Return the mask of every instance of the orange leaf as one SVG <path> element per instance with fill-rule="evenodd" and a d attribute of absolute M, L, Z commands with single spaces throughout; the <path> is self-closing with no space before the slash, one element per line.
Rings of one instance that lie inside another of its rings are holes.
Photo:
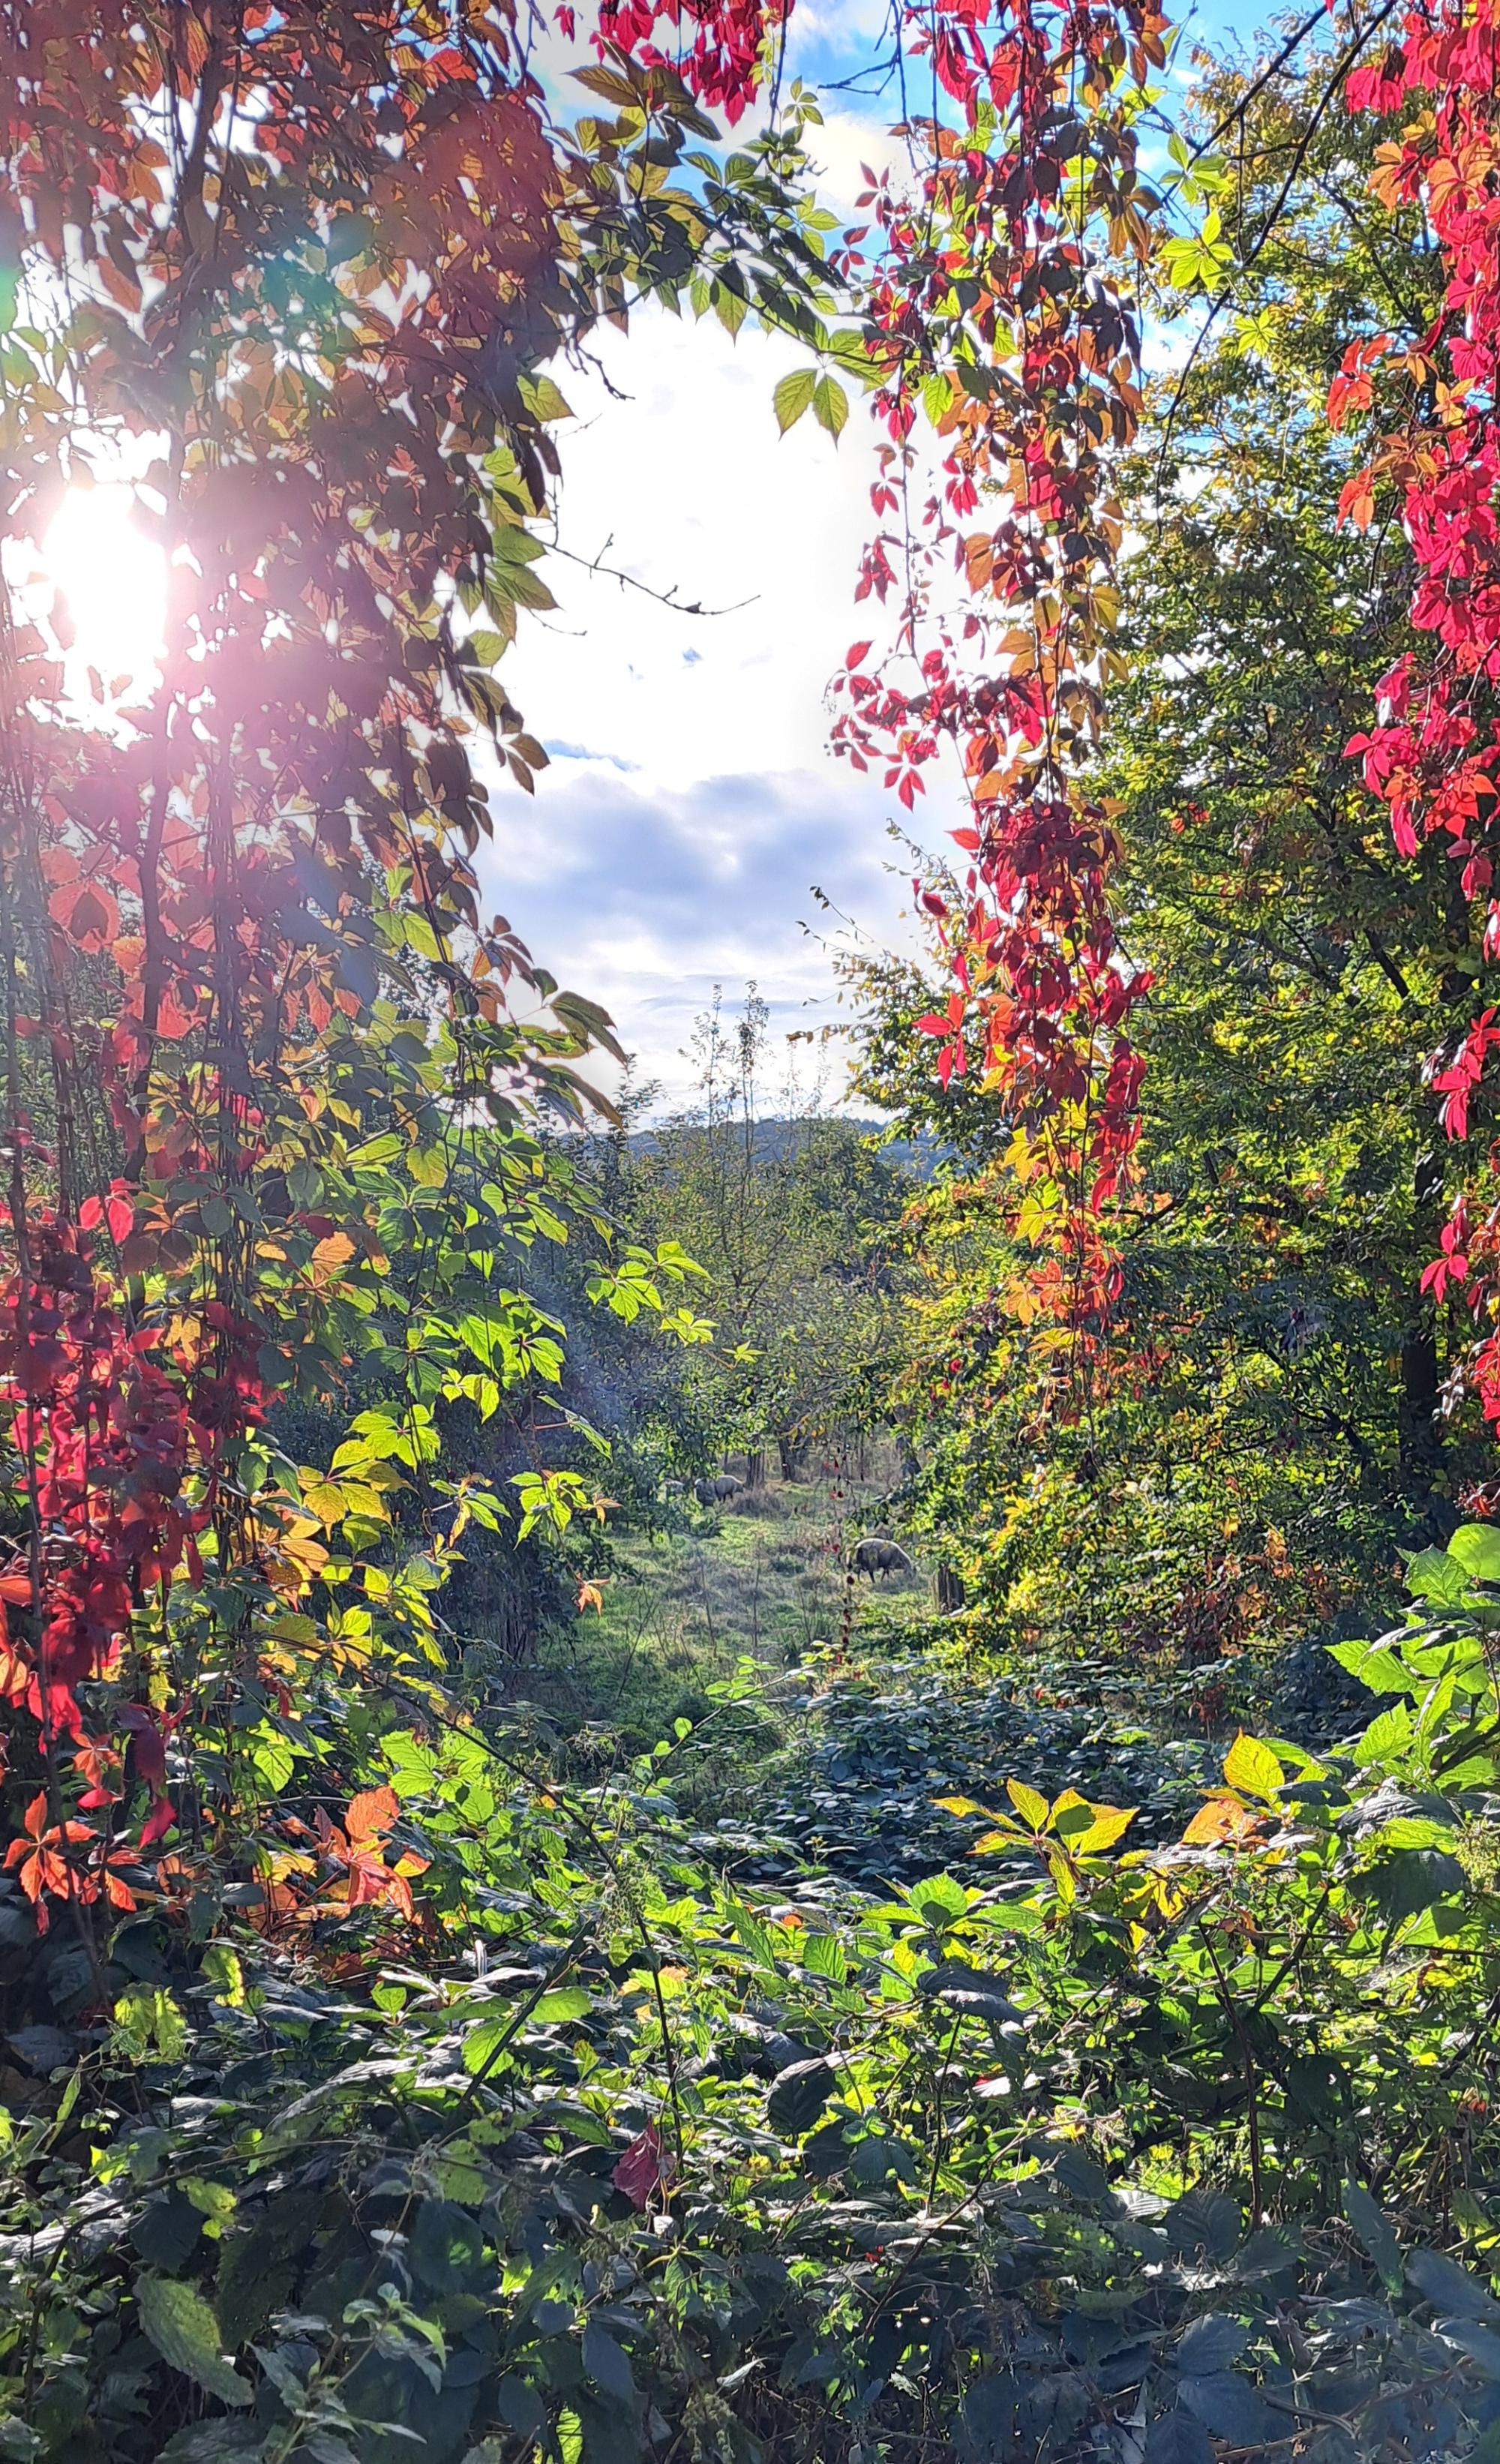
<path fill-rule="evenodd" d="M 1183 1844 L 1198 1845 L 1226 1844 L 1246 1840 L 1260 1829 L 1262 1817 L 1231 1794 L 1212 1795 L 1192 1818 L 1183 1835 Z"/>
<path fill-rule="evenodd" d="M 351 1842 L 378 1837 L 387 1831 L 399 1816 L 400 1803 L 392 1790 L 386 1786 L 355 1796 L 349 1803 L 345 1818 L 345 1827 Z"/>

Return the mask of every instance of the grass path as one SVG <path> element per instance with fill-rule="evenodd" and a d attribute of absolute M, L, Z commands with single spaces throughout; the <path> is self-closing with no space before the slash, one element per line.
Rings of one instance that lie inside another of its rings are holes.
<path fill-rule="evenodd" d="M 768 1686 L 820 1644 L 838 1639 L 847 1615 L 845 1567 L 847 1547 L 873 1519 L 881 1489 L 874 1476 L 861 1482 L 835 1471 L 800 1484 L 771 1483 L 723 1510 L 703 1510 L 688 1503 L 657 1535 L 623 1534 L 612 1542 L 613 1570 L 601 1585 L 603 1604 L 550 1641 L 527 1685 L 532 1698 L 558 1727 L 586 1743 L 589 1730 L 614 1735 L 625 1751 L 642 1751 L 670 1730 L 674 1718 L 699 1719 L 711 1700 L 708 1688 L 730 1681 L 746 1661 L 765 1669 Z M 931 1587 L 920 1573 L 876 1593 L 892 1614 L 930 1613 Z M 860 1583 L 857 1614 L 870 1615 L 869 1586 Z M 769 1700 L 764 1712 L 773 1728 L 783 1724 Z"/>

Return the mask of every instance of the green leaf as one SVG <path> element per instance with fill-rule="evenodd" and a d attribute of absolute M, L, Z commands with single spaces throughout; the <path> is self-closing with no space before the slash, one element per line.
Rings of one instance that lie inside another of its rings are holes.
<path fill-rule="evenodd" d="M 312 2240 L 320 2214 L 321 2199 L 317 2191 L 298 2190 L 276 2195 L 250 2230 L 233 2233 L 221 2243 L 214 2306 L 227 2343 L 236 2350 L 260 2334 L 273 2313 L 289 2300 L 295 2280 L 297 2259 Z"/>
<path fill-rule="evenodd" d="M 1144 2453 L 1145 2464 L 1213 2464 L 1214 2450 L 1206 2431 L 1191 2414 L 1179 2408 L 1159 2414 L 1147 2428 Z"/>
<path fill-rule="evenodd" d="M 1420 1551 L 1409 1560 L 1405 1573 L 1405 1585 L 1415 1597 L 1451 1605 L 1462 1597 L 1468 1587 L 1469 1578 L 1460 1561 L 1446 1551 L 1434 1547 Z"/>
<path fill-rule="evenodd" d="M 1414 1681 L 1394 1650 L 1385 1644 L 1356 1639 L 1325 1646 L 1330 1656 L 1369 1689 L 1376 1692 L 1408 1693 L 1414 1690 Z"/>
<path fill-rule="evenodd" d="M 1447 2255 L 1424 2247 L 1412 2252 L 1406 2260 L 1406 2280 L 1422 2299 L 1442 2310 L 1467 2318 L 1500 2318 L 1500 2308 L 1488 2288 L 1470 2272 Z"/>
<path fill-rule="evenodd" d="M 1101 1853 L 1116 1843 L 1134 1819 L 1135 1810 L 1092 1803 L 1070 1789 L 1063 1793 L 1052 1805 L 1051 1817 L 1053 1829 L 1073 1855 Z"/>
<path fill-rule="evenodd" d="M 250 2464 L 250 2459 L 260 2454 L 265 2435 L 259 2423 L 220 2416 L 188 2425 L 175 2431 L 157 2453 L 156 2464 Z"/>
<path fill-rule="evenodd" d="M 830 1932 L 818 1932 L 807 1935 L 804 1955 L 804 1967 L 807 1972 L 825 1977 L 836 1984 L 844 1984 L 848 1974 L 848 1960 L 842 1945 L 836 1935 Z"/>
<path fill-rule="evenodd" d="M 499 2017 L 491 2017 L 470 2030 L 463 2041 L 461 2057 L 465 2070 L 474 2077 L 485 2072 L 498 2049 L 513 2032 L 513 2022 Z"/>
<path fill-rule="evenodd" d="M 446 2200 L 454 2201 L 467 2208 L 479 2208 L 493 2184 L 494 2177 L 477 2154 L 472 2142 L 462 2142 L 438 2155 L 434 2161 L 433 2173 L 436 2186 Z"/>
<path fill-rule="evenodd" d="M 1465 2354 L 1488 2380 L 1500 2381 L 1500 2336 L 1477 2321 L 1459 2317 L 1439 2320 L 1435 2323 L 1435 2332 Z"/>
<path fill-rule="evenodd" d="M 960 2014 L 997 2024 L 1018 2025 L 1026 2015 L 1004 1991 L 1004 1980 L 958 1961 L 947 1961 L 928 1971 L 919 1980 L 918 1991 L 924 1997 L 938 1999 Z"/>
<path fill-rule="evenodd" d="M 1389 1707 L 1369 1724 L 1354 1748 L 1354 1760 L 1363 1768 L 1400 1757 L 1411 1739 L 1412 1722 L 1407 1705 L 1403 1701 Z"/>
<path fill-rule="evenodd" d="M 1490 1522 L 1464 1526 L 1454 1533 L 1448 1544 L 1447 1553 L 1472 1580 L 1500 1582 L 1500 1528 Z"/>
<path fill-rule="evenodd" d="M 1377 1845 L 1385 1849 L 1444 1848 L 1453 1841 L 1453 1826 L 1427 1816 L 1397 1816 L 1377 1834 Z"/>
<path fill-rule="evenodd" d="M 778 1973 L 774 1944 L 768 1927 L 749 1910 L 738 1905 L 734 1912 L 734 1927 L 737 1938 L 748 1953 L 756 1966 L 775 1977 Z"/>
<path fill-rule="evenodd" d="M 1228 2370 L 1182 2379 L 1179 2400 L 1215 2435 L 1236 2447 L 1255 2448 L 1285 2431 L 1285 2417 L 1275 2412 L 1248 2378 Z"/>
<path fill-rule="evenodd" d="M 784 435 L 799 420 L 812 404 L 819 382 L 817 370 L 804 367 L 792 372 L 779 382 L 773 395 L 773 407 L 781 433 Z"/>
<path fill-rule="evenodd" d="M 1224 2370 L 1241 2356 L 1249 2340 L 1247 2328 L 1225 2314 L 1208 2313 L 1194 2321 L 1183 2334 L 1176 2354 L 1180 2369 L 1192 2376 L 1202 2376 Z"/>
<path fill-rule="evenodd" d="M 532 374 L 522 371 L 518 379 L 518 389 L 524 403 L 540 422 L 546 424 L 573 417 L 571 409 L 559 388 L 551 378 L 543 374 Z"/>
<path fill-rule="evenodd" d="M 535 610 L 547 610 L 556 607 L 556 601 L 545 583 L 528 569 L 528 563 L 521 560 L 507 560 L 496 556 L 491 560 L 486 572 L 486 605 L 497 620 L 497 609 L 509 605 L 519 605 Z M 531 542 L 540 553 L 540 542 Z"/>
<path fill-rule="evenodd" d="M 909 1897 L 930 1925 L 940 1927 L 941 1918 L 957 1918 L 962 1916 L 968 1904 L 969 1895 L 964 1886 L 949 1875 L 941 1874 L 920 1879 L 910 1887 Z M 933 1909 L 938 1913 L 936 1918 L 930 1913 Z"/>
<path fill-rule="evenodd" d="M 843 386 L 830 375 L 825 374 L 817 382 L 811 398 L 815 420 L 837 441 L 847 425 L 849 413 L 849 398 Z"/>
<path fill-rule="evenodd" d="M 721 282 L 715 282 L 712 292 L 713 306 L 722 324 L 732 337 L 739 333 L 748 313 L 748 303 Z"/>
<path fill-rule="evenodd" d="M 634 2404 L 635 2388 L 629 2358 L 614 2337 L 594 2320 L 585 2324 L 583 2339 L 583 2361 L 585 2373 L 604 2393 L 620 2405 Z"/>
<path fill-rule="evenodd" d="M 774 2079 L 767 2098 L 767 2114 L 773 2127 L 788 2137 L 800 2137 L 810 2128 L 832 2094 L 835 2082 L 833 2071 L 826 2059 L 818 2057 L 788 2065 Z"/>
<path fill-rule="evenodd" d="M 1399 2292 L 1402 2281 L 1402 2261 L 1400 2246 L 1392 2226 L 1369 2191 L 1352 2178 L 1344 2183 L 1343 2212 L 1373 2260 L 1388 2291 Z"/>
<path fill-rule="evenodd" d="M 476 2220 L 451 2200 L 427 2200 L 419 2207 L 409 2238 L 408 2249 L 412 2272 L 420 2282 L 435 2293 L 446 2295 L 457 2292 L 478 2264 L 484 2246 L 484 2236 Z"/>
<path fill-rule="evenodd" d="M 542 1994 L 530 2016 L 534 2023 L 545 2025 L 562 2024 L 582 2018 L 589 2011 L 591 1998 L 586 1989 L 575 1986 L 558 1988 Z"/>
<path fill-rule="evenodd" d="M 131 2228 L 131 2239 L 142 2259 L 154 2271 L 175 2275 L 199 2244 L 204 2218 L 188 2197 L 179 2189 L 172 2188 L 147 2201 Z"/>
<path fill-rule="evenodd" d="M 227 2405 L 237 2408 L 252 2404 L 254 2391 L 249 2383 L 236 2372 L 223 2351 L 223 2340 L 217 2316 L 195 2287 L 174 2278 L 152 2275 L 137 2279 L 136 2298 L 143 2331 L 168 2365 Z"/>
<path fill-rule="evenodd" d="M 128 1987 L 112 2007 L 112 2043 L 116 2052 L 134 2062 L 181 2060 L 187 2053 L 188 2034 L 183 2014 L 165 1989 L 158 1985 L 138 1984 Z"/>
<path fill-rule="evenodd" d="M 1378 1865 L 1366 1880 L 1377 1906 L 1389 1924 L 1395 1925 L 1442 1900 L 1456 1896 L 1466 1888 L 1465 1871 L 1456 1857 L 1438 1849 L 1399 1851 Z"/>
<path fill-rule="evenodd" d="M 496 2391 L 496 2409 L 510 2428 L 525 2438 L 536 2439 L 545 2427 L 546 2411 L 540 2397 L 531 2382 L 511 2371 L 499 2380 Z M 463 2464 L 474 2464 L 476 2456 L 481 2457 L 481 2464 L 490 2464 L 481 2450 L 471 2449 Z"/>

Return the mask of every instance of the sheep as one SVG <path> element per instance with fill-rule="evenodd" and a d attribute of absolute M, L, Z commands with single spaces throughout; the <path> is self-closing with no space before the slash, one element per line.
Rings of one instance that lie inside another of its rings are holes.
<path fill-rule="evenodd" d="M 849 1552 L 849 1561 L 852 1574 L 865 1573 L 873 1585 L 877 1573 L 883 1579 L 893 1573 L 912 1573 L 915 1572 L 915 1561 L 908 1551 L 888 1535 L 877 1533 L 857 1542 Z"/>
<path fill-rule="evenodd" d="M 694 1483 L 694 1496 L 700 1505 L 707 1507 L 728 1503 L 743 1490 L 745 1484 L 735 1474 L 725 1473 L 716 1477 L 700 1478 Z"/>

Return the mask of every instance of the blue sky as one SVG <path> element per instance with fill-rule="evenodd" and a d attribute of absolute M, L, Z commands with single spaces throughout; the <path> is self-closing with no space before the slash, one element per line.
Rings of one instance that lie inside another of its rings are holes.
<path fill-rule="evenodd" d="M 840 1017 L 815 885 L 872 940 L 904 941 L 904 872 L 887 825 L 904 819 L 892 798 L 829 757 L 825 685 L 850 641 L 873 628 L 851 601 L 876 440 L 858 405 L 838 447 L 807 421 L 779 439 L 770 406 L 775 381 L 806 355 L 748 329 L 732 344 L 715 321 L 694 326 L 648 310 L 626 338 L 605 337 L 598 371 L 556 370 L 577 420 L 562 430 L 561 539 L 572 553 L 727 614 L 690 619 L 612 580 L 551 558 L 544 569 L 561 609 L 524 624 L 506 669 L 506 685 L 553 758 L 533 800 L 498 781 L 491 798 L 496 835 L 481 859 L 485 891 L 556 977 L 604 1003 L 669 1105 L 688 1096 L 692 1072 L 681 1052 L 717 982 L 733 998 L 754 978 L 780 1031 L 823 1027 Z M 868 58 L 885 0 L 798 0 L 788 68 L 826 90 Z M 827 121 L 817 149 L 828 206 L 852 217 L 861 159 L 890 159 L 889 101 L 827 92 Z M 936 783 L 916 826 L 935 845 L 956 818 Z M 1217 6 L 1193 25 L 1222 39 L 1233 25 Z"/>

